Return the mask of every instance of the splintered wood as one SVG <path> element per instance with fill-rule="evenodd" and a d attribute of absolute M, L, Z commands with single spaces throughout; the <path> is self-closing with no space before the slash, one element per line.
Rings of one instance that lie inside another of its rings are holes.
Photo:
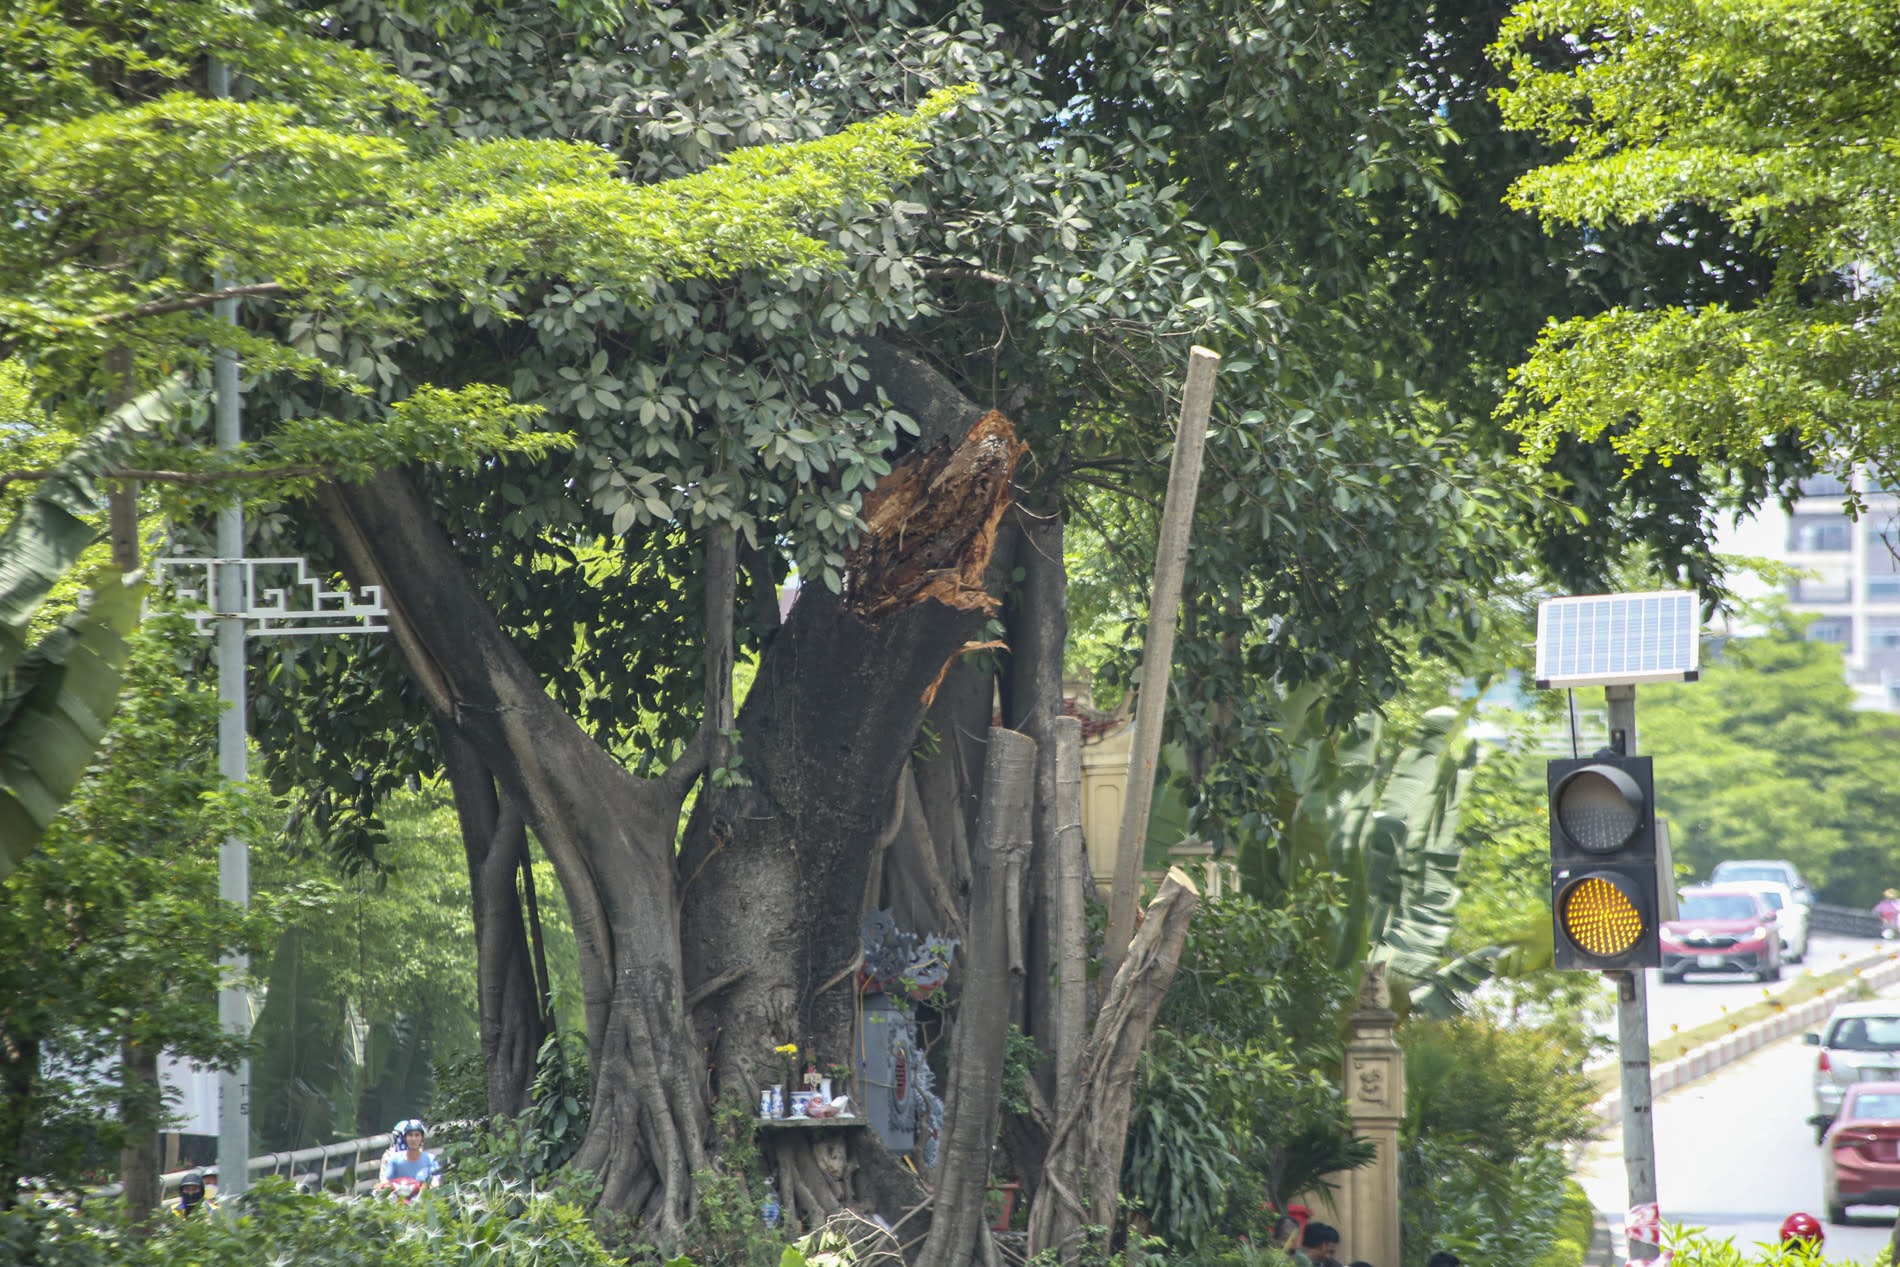
<path fill-rule="evenodd" d="M 999 521 L 1010 501 L 1010 480 L 1026 445 L 1017 440 L 1011 423 L 998 411 L 984 414 L 954 448 L 945 441 L 907 458 L 884 477 L 864 501 L 865 534 L 846 565 L 846 601 L 855 614 L 869 622 L 929 599 L 964 610 L 994 611 L 998 601 L 986 590 L 985 579 Z"/>

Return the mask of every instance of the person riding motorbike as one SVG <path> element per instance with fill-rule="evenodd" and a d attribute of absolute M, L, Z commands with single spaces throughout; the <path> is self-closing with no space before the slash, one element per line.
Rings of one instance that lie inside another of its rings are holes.
<path fill-rule="evenodd" d="M 206 1188 L 204 1172 L 193 1169 L 182 1176 L 179 1187 L 179 1201 L 173 1212 L 182 1217 L 187 1217 L 206 1204 Z"/>
<path fill-rule="evenodd" d="M 403 1196 L 411 1196 L 422 1188 L 440 1186 L 442 1174 L 440 1162 L 424 1149 L 427 1131 L 423 1122 L 417 1119 L 409 1119 L 398 1123 L 392 1132 L 392 1148 L 384 1158 L 376 1192 L 394 1191 Z"/>

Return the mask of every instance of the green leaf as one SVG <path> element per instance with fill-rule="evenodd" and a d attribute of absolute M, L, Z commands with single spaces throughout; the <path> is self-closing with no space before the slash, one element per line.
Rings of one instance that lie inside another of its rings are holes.
<path fill-rule="evenodd" d="M 138 622 L 145 586 L 124 584 L 114 572 L 107 587 L 97 593 L 91 603 L 34 646 L 7 676 L 5 693 L 0 695 L 0 879 L 11 873 L 35 846 L 88 769 L 114 712 L 128 648 L 127 637 Z"/>

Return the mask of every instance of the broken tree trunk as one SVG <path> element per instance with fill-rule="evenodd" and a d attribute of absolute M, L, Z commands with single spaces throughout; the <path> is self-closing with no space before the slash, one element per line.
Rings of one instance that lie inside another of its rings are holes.
<path fill-rule="evenodd" d="M 1158 542 L 1148 628 L 1144 648 L 1108 922 L 1102 955 L 1104 977 L 1112 977 L 1131 938 L 1139 894 L 1142 852 L 1146 837 L 1164 721 L 1176 623 L 1214 385 L 1220 356 L 1196 345 L 1191 351 Z"/>
<path fill-rule="evenodd" d="M 904 807 L 896 791 L 923 719 L 945 675 L 997 605 L 984 585 L 998 522 L 1008 504 L 1010 476 L 1023 449 L 1006 420 L 991 412 L 958 436 L 913 454 L 892 469 L 865 503 L 866 534 L 848 560 L 842 597 L 815 586 L 802 593 L 763 656 L 737 723 L 747 783 L 696 807 L 681 853 L 684 953 L 694 1023 L 710 1053 L 715 1092 L 735 1091 L 749 1100 L 776 1078 L 772 1047 L 790 1041 L 821 1062 L 846 1062 L 855 1015 L 855 974 L 844 971 L 859 953 L 862 904 L 870 872 Z M 843 704 L 848 725 L 830 724 Z"/>
<path fill-rule="evenodd" d="M 1019 885 L 1031 852 L 1036 744 L 1025 735 L 994 726 L 988 732 L 989 747 L 977 846 L 973 859 L 973 880 L 961 994 L 953 1046 L 932 1222 L 919 1262 L 922 1267 L 968 1267 L 976 1258 L 980 1239 L 988 1236 L 984 1215 L 991 1154 L 999 1119 L 1009 1013 L 1022 966 L 1012 951 L 1020 936 L 1020 921 L 1009 899 Z"/>
<path fill-rule="evenodd" d="M 1184 871 L 1171 867 L 1107 993 L 1083 1056 L 1077 1098 L 1061 1115 L 1045 1162 L 1043 1186 L 1030 1214 L 1030 1254 L 1054 1247 L 1065 1264 L 1074 1261 L 1086 1226 L 1113 1230 L 1117 1214 L 1120 1170 L 1131 1108 L 1136 1065 L 1177 968 L 1200 892 Z"/>
<path fill-rule="evenodd" d="M 1055 800 L 1056 907 L 1057 917 L 1055 948 L 1057 971 L 1056 1004 L 1055 1099 L 1057 1121 L 1071 1110 L 1080 1091 L 1079 1070 L 1087 1038 L 1087 965 L 1085 884 L 1086 860 L 1081 818 L 1081 721 L 1065 716 L 1054 723 L 1057 778 Z"/>

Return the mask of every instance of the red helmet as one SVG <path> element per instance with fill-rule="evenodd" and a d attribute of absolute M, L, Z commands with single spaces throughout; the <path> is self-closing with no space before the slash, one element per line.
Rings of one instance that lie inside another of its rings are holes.
<path fill-rule="evenodd" d="M 1788 1216 L 1780 1225 L 1780 1239 L 1782 1243 L 1799 1242 L 1808 1243 L 1818 1248 L 1824 1242 L 1824 1230 L 1821 1221 L 1814 1216 L 1803 1212 L 1797 1212 Z"/>

